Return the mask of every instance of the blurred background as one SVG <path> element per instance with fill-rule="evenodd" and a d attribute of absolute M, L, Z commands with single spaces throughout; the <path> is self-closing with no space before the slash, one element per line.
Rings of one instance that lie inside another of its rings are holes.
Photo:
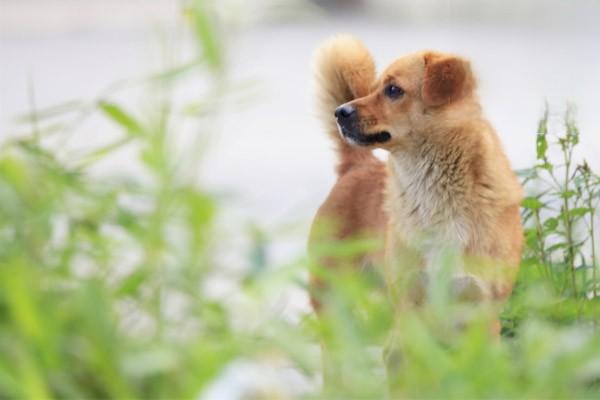
<path fill-rule="evenodd" d="M 479 81 L 479 92 L 485 113 L 496 128 L 515 169 L 527 167 L 534 163 L 537 123 L 547 103 L 559 119 L 568 102 L 574 103 L 583 144 L 578 151 L 596 169 L 600 167 L 600 112 L 600 25 L 600 2 L 592 0 L 414 0 L 214 0 L 225 57 L 224 97 L 215 95 L 215 104 L 198 104 L 205 111 L 215 109 L 214 116 L 203 133 L 203 163 L 198 178 L 204 187 L 217 196 L 222 240 L 219 263 L 234 268 L 248 263 L 250 248 L 265 251 L 251 256 L 269 258 L 265 264 L 281 265 L 303 254 L 310 221 L 334 182 L 334 153 L 315 115 L 311 65 L 313 53 L 321 41 L 337 33 L 351 33 L 364 41 L 381 69 L 402 54 L 427 48 L 457 53 L 471 60 Z M 133 83 L 181 62 L 194 44 L 181 26 L 183 1 L 169 0 L 0 0 L 0 140 L 27 133 L 31 126 L 18 117 L 29 112 L 90 101 L 105 95 L 142 110 L 154 101 Z M 90 115 L 66 145 L 92 147 L 107 140 L 114 128 L 105 117 Z M 297 287 L 276 298 L 277 306 L 285 316 L 294 321 L 310 309 L 305 291 Z M 125 150 L 103 164 L 98 172 L 137 171 L 137 159 Z M 195 83 L 175 93 L 179 103 L 185 104 L 211 85 Z M 213 290 L 228 292 L 226 281 Z M 225 397 L 217 386 L 214 399 Z M 234 376 L 225 381 L 247 379 Z M 182 132 L 194 128 L 182 125 Z M 286 381 L 304 386 L 291 378 Z"/>

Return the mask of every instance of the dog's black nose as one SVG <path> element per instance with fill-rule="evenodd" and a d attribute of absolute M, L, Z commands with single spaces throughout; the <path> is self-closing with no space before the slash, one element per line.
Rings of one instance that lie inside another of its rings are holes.
<path fill-rule="evenodd" d="M 352 117 L 356 114 L 356 110 L 353 106 L 349 105 L 342 105 L 335 110 L 335 117 L 339 120 L 346 120 Z"/>

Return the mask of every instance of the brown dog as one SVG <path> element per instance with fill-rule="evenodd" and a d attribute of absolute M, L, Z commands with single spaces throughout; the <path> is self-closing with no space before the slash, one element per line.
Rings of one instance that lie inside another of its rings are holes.
<path fill-rule="evenodd" d="M 325 43 L 318 52 L 316 69 L 319 88 L 319 109 L 327 130 L 336 144 L 339 157 L 338 180 L 315 218 L 308 249 L 325 240 L 341 240 L 364 234 L 385 239 L 385 266 L 386 284 L 396 302 L 403 294 L 396 291 L 407 270 L 419 271 L 426 277 L 436 273 L 435 266 L 444 249 L 455 248 L 465 257 L 453 283 L 458 296 L 477 301 L 505 298 L 511 291 L 521 257 L 523 235 L 519 211 L 522 191 L 496 134 L 483 115 L 475 92 L 476 82 L 468 62 L 460 57 L 428 51 L 412 54 L 396 60 L 377 79 L 371 56 L 361 43 L 349 36 L 339 36 Z M 375 147 L 389 151 L 387 166 L 370 153 Z M 366 254 L 356 259 L 356 266 L 381 259 L 379 254 Z M 336 269 L 336 259 L 323 259 L 322 264 Z M 317 290 L 324 288 L 320 280 L 312 279 L 312 287 Z M 313 305 L 319 310 L 318 298 L 312 296 Z"/>

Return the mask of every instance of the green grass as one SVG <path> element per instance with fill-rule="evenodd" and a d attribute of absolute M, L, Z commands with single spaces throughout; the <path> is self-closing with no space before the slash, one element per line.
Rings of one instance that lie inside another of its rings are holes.
<path fill-rule="evenodd" d="M 393 380 L 397 396 L 405 398 L 596 398 L 600 397 L 600 308 L 593 294 L 598 287 L 597 233 L 594 227 L 600 189 L 600 177 L 573 154 L 581 138 L 570 109 L 561 124 L 546 111 L 540 122 L 536 141 L 537 165 L 521 173 L 527 193 L 522 209 L 526 227 L 526 248 L 517 287 L 502 312 L 503 338 L 497 341 L 488 336 L 489 314 L 485 308 L 448 303 L 443 288 L 433 292 L 423 308 L 395 316 L 377 277 L 337 274 L 333 278 L 300 255 L 297 262 L 283 266 L 270 265 L 264 256 L 264 244 L 276 239 L 255 235 L 245 274 L 229 278 L 245 307 L 255 310 L 260 319 L 241 326 L 230 302 L 209 295 L 205 289 L 221 271 L 215 247 L 220 238 L 219 214 L 224 202 L 198 185 L 192 172 L 200 169 L 201 151 L 215 111 L 214 100 L 227 95 L 223 43 L 208 1 L 188 3 L 185 17 L 197 45 L 196 55 L 182 64 L 142 81 L 142 86 L 155 103 L 141 111 L 114 101 L 111 96 L 34 112 L 26 118 L 30 132 L 2 144 L 0 156 L 0 398 L 195 398 L 214 382 L 232 361 L 282 359 L 310 379 L 318 379 L 322 369 L 314 350 L 321 340 L 333 346 L 344 376 L 342 384 L 305 395 L 309 398 L 386 398 L 388 390 L 380 353 L 394 326 L 400 327 L 395 338 L 403 353 L 402 367 Z M 266 306 L 275 292 L 304 286 L 307 268 L 324 275 L 334 289 L 326 300 L 329 312 L 319 321 L 312 313 L 296 324 Z M 112 123 L 114 141 L 85 151 L 66 151 L 64 146 L 82 126 L 69 122 L 96 115 Z M 142 173 L 98 173 L 96 167 L 124 150 L 134 155 Z M 212 83 L 192 106 L 175 107 L 173 92 L 195 80 Z M 180 126 L 191 121 L 197 125 L 200 139 L 193 147 L 177 148 L 173 140 Z M 358 242 L 325 246 L 323 251 L 347 258 L 373 244 Z M 451 325 L 458 317 L 473 322 L 461 333 Z"/>

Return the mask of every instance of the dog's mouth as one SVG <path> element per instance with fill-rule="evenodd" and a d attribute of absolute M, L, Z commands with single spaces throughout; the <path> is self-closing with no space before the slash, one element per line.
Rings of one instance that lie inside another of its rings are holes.
<path fill-rule="evenodd" d="M 365 134 L 358 129 L 350 129 L 346 127 L 338 125 L 340 131 L 342 135 L 346 140 L 352 144 L 363 146 L 368 146 L 385 143 L 391 139 L 390 133 L 386 131 L 382 131 L 374 133 Z"/>

